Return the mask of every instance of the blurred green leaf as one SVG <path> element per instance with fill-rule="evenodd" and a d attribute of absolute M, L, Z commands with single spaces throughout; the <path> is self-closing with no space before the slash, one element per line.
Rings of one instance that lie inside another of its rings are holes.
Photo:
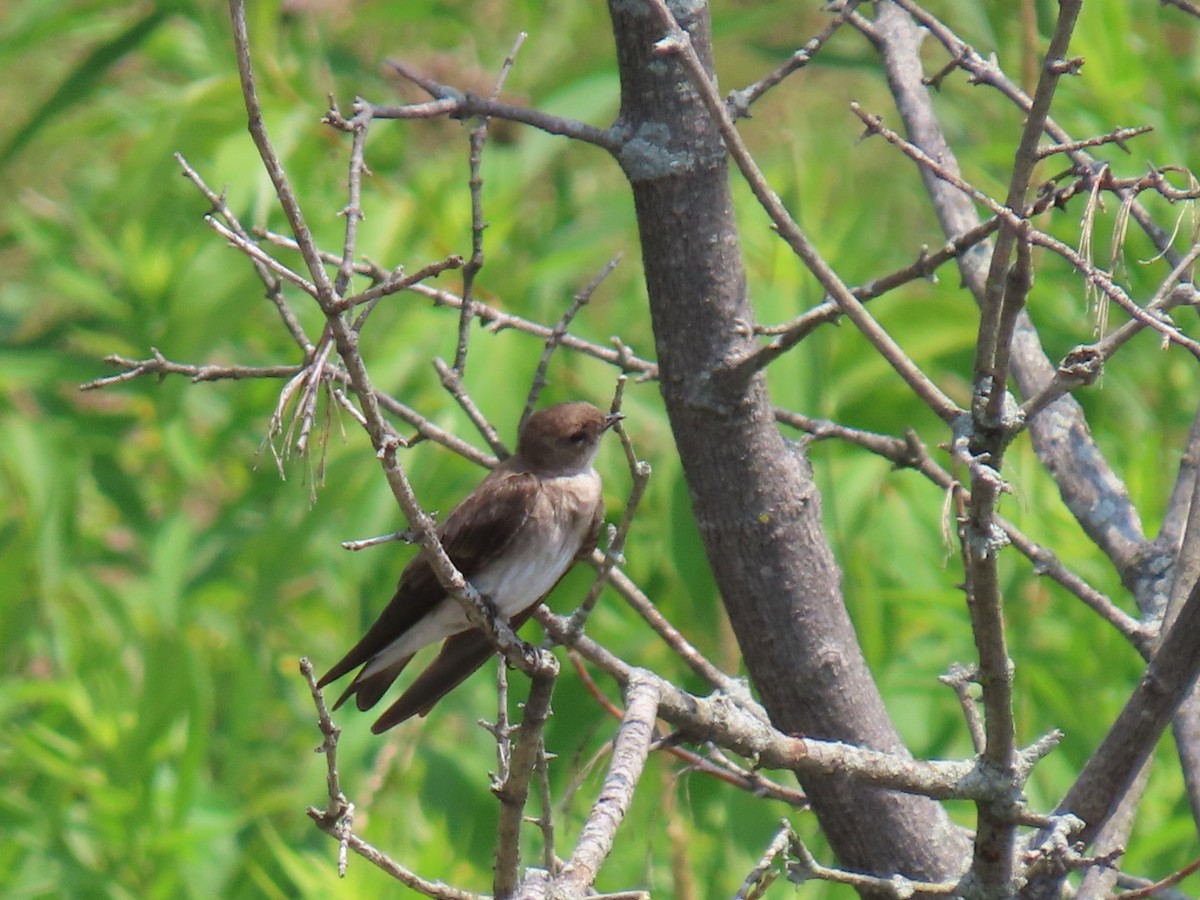
<path fill-rule="evenodd" d="M 165 5 L 153 9 L 114 38 L 97 46 L 76 66 L 48 99 L 42 103 L 42 108 L 58 115 L 70 112 L 71 108 L 86 101 L 102 82 L 112 68 L 139 48 L 169 14 Z M 36 138 L 50 117 L 42 113 L 30 115 L 27 122 L 18 127 L 0 153 L 0 169 Z"/>
<path fill-rule="evenodd" d="M 163 354 L 186 363 L 295 363 L 301 356 L 244 260 L 203 225 L 209 205 L 179 173 L 172 153 L 180 151 L 249 226 L 283 227 L 283 218 L 248 136 L 223 4 L 26 3 L 7 9 L 0 49 L 3 119 L 0 227 L 0 534 L 0 711 L 8 726 L 0 746 L 0 891 L 4 897 L 394 897 L 394 882 L 359 860 L 338 880 L 335 843 L 313 829 L 303 810 L 324 797 L 324 765 L 297 656 L 336 660 L 388 598 L 411 549 L 393 546 L 347 555 L 338 543 L 403 527 L 368 443 L 345 414 L 319 409 L 328 444 L 278 477 L 263 437 L 283 383 L 136 381 L 81 395 L 77 384 L 114 373 L 102 356 Z M 512 98 L 606 127 L 618 112 L 609 26 L 600 5 L 370 3 L 345 11 L 317 4 L 251 3 L 249 13 L 265 117 L 319 241 L 340 247 L 349 138 L 321 126 L 327 96 L 392 101 L 400 91 L 381 61 L 397 55 L 446 81 L 488 91 L 516 30 L 531 33 L 507 84 Z M 917 755 L 969 754 L 958 705 L 935 677 L 951 663 L 974 659 L 956 552 L 942 542 L 943 493 L 852 448 L 826 441 L 808 446 L 851 612 L 891 712 Z M 601 344 L 617 333 L 642 356 L 653 356 L 632 207 L 621 173 L 605 153 L 497 122 L 483 160 L 486 256 L 476 295 L 509 312 L 550 323 L 615 252 L 626 258 L 571 326 Z M 839 272 L 860 284 L 906 265 L 942 240 L 915 170 L 882 141 L 861 141 L 847 100 L 887 110 L 887 93 L 862 38 L 843 28 L 820 58 L 767 96 L 742 128 L 771 182 Z M 497 810 L 486 773 L 495 767 L 493 740 L 474 722 L 495 716 L 490 666 L 423 719 L 379 740 L 358 711 L 340 712 L 342 774 L 368 838 L 428 876 L 487 891 Z M 1064 727 L 1068 739 L 1036 769 L 1028 791 L 1034 808 L 1055 804 L 1123 701 L 1142 668 L 1129 648 L 1070 597 L 1008 557 L 1003 571 L 1022 739 Z M 1189 158 L 1200 123 L 1196 35 L 1174 11 L 1101 0 L 1087 4 L 1073 47 L 1089 60 L 1054 113 L 1078 137 L 1144 121 L 1156 127 L 1125 154 L 1100 152 L 1122 174 Z M 601 885 L 678 895 L 677 871 L 688 871 L 697 897 L 729 897 L 761 854 L 782 811 L 654 755 Z M 465 129 L 459 122 L 373 123 L 360 250 L 380 265 L 411 270 L 471 246 Z M 626 424 L 654 473 L 626 553 L 630 573 L 701 650 L 738 667 L 656 386 L 630 383 Z M 1111 362 L 1103 383 L 1080 394 L 1098 438 L 1156 532 L 1198 394 L 1193 365 L 1139 337 Z M 945 433 L 847 324 L 819 330 L 766 373 L 776 403 L 892 435 L 914 426 L 943 464 Z M 456 313 L 401 294 L 377 306 L 362 338 L 376 384 L 482 447 L 428 365 L 454 353 Z M 871 305 L 882 323 L 946 391 L 965 403 L 977 317 L 950 268 Z M 548 737 L 554 798 L 578 791 L 558 817 L 560 856 L 577 836 L 615 727 L 566 664 Z M 741 87 L 789 56 L 828 20 L 822 11 L 772 1 L 713 8 L 722 88 Z M 1126 592 L 1067 513 L 1023 438 L 1008 453 L 1003 513 L 1120 603 Z M 1022 117 L 954 75 L 933 100 L 973 182 L 1002 193 Z M 821 292 L 734 179 L 750 293 L 763 323 L 784 322 L 820 300 Z M 466 386 L 509 441 L 543 343 L 525 334 L 472 329 Z M 1128 864 L 1148 875 L 1165 875 L 1194 857 L 1194 835 L 1175 766 L 1156 766 Z M 1044 258 L 1028 308 L 1053 357 L 1092 337 L 1092 323 L 1073 272 Z M 705 688 L 610 590 L 588 625 L 594 638 L 698 691 Z M 424 443 L 404 460 L 426 507 L 448 511 L 482 473 Z M 1018 68 L 1028 49 L 1008 3 L 955 7 L 954 25 L 979 48 Z M 550 367 L 547 399 L 611 397 L 613 371 L 559 349 Z M 1118 276 L 1147 297 L 1161 273 L 1144 241 L 1132 236 Z M 629 477 L 615 445 L 601 455 L 610 520 L 619 517 Z M 323 326 L 319 310 L 288 292 L 311 340 Z M 565 581 L 554 602 L 568 606 L 591 582 L 584 570 Z M 1067 243 L 1079 240 L 1073 211 L 1044 223 Z M 1107 254 L 1116 208 L 1097 218 L 1097 256 Z M 792 815 L 814 852 L 830 858 L 809 816 Z M 806 885 L 805 897 L 847 896 L 834 887 Z M 1035 4 L 1044 41 L 1052 4 Z M 448 272 L 437 284 L 456 291 L 461 275 Z"/>

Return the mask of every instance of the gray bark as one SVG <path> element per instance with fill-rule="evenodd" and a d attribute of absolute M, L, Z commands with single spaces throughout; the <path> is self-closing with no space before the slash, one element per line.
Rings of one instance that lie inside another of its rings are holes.
<path fill-rule="evenodd" d="M 654 54 L 653 46 L 665 33 L 645 4 L 610 0 L 622 89 L 620 127 L 626 140 L 618 157 L 633 188 L 660 371 L 660 383 L 707 554 L 754 683 L 775 724 L 785 732 L 845 741 L 881 750 L 904 751 L 863 658 L 841 593 L 841 577 L 822 528 L 820 497 L 803 450 L 785 441 L 777 428 L 764 378 L 730 374 L 734 363 L 756 346 L 745 326 L 753 321 L 721 140 L 682 71 L 673 60 Z M 837 779 L 809 777 L 802 784 L 841 865 L 870 873 L 934 880 L 957 877 L 970 856 L 967 839 L 932 800 L 859 786 Z M 711 71 L 708 13 L 704 4 L 675 2 L 670 6 Z"/>

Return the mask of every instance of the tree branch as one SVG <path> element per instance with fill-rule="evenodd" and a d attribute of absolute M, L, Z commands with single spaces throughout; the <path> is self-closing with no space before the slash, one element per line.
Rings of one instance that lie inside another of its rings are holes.
<path fill-rule="evenodd" d="M 577 846 L 553 886 L 554 896 L 566 900 L 585 897 L 593 886 L 600 866 L 610 853 L 619 827 L 633 799 L 650 746 L 658 705 L 659 679 L 647 677 L 633 669 L 626 683 L 626 711 L 614 743 L 609 773 L 581 833 Z"/>

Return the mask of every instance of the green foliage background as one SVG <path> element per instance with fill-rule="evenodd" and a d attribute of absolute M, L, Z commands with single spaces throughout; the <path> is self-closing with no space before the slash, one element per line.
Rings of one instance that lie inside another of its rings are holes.
<path fill-rule="evenodd" d="M 249 223 L 283 226 L 246 131 L 223 4 L 24 1 L 6 5 L 0 33 L 0 497 L 0 893 L 7 897 L 392 897 L 395 885 L 361 861 L 337 879 L 333 843 L 310 826 L 303 809 L 323 798 L 323 761 L 297 657 L 334 661 L 388 596 L 406 550 L 344 554 L 337 542 L 400 527 L 365 436 L 335 417 L 321 458 L 290 464 L 282 481 L 262 443 L 279 384 L 142 381 L 82 395 L 76 385 L 108 373 L 102 355 L 146 356 L 153 346 L 175 361 L 262 364 L 298 361 L 249 267 L 201 223 L 207 204 L 179 174 L 171 153 L 180 151 Z M 394 55 L 452 84 L 487 90 L 518 29 L 531 34 L 508 84 L 513 98 L 602 125 L 616 114 L 617 80 L 601 4 L 329 2 L 253 3 L 251 29 L 268 124 L 320 240 L 339 247 L 347 142 L 320 124 L 326 95 L 389 101 L 398 93 L 381 60 Z M 935 676 L 974 656 L 952 550 L 941 538 L 941 496 L 917 477 L 845 448 L 817 444 L 812 453 L 854 617 L 893 714 L 917 755 L 969 753 L 958 710 Z M 484 161 L 488 264 L 479 283 L 482 298 L 529 318 L 553 322 L 573 294 L 618 250 L 626 259 L 572 328 L 596 342 L 618 333 L 640 354 L 652 356 L 631 204 L 616 166 L 600 152 L 497 122 Z M 846 279 L 859 283 L 905 264 L 940 239 L 914 170 L 879 141 L 860 142 L 848 100 L 887 112 L 882 75 L 858 36 L 845 32 L 811 68 L 768 98 L 744 128 L 779 191 Z M 366 837 L 424 875 L 487 891 L 496 811 L 487 786 L 493 743 L 473 722 L 494 715 L 491 678 L 480 674 L 424 721 L 375 739 L 366 716 L 343 713 L 342 771 Z M 1086 6 L 1073 50 L 1088 57 L 1082 77 L 1064 83 L 1056 116 L 1077 137 L 1146 122 L 1157 130 L 1111 158 L 1120 175 L 1143 171 L 1147 161 L 1198 166 L 1200 60 L 1194 24 L 1156 3 L 1098 0 Z M 1052 805 L 1095 745 L 1141 670 L 1131 648 L 1010 554 L 1006 567 L 1020 734 L 1026 741 L 1059 726 L 1068 736 L 1029 785 L 1034 807 Z M 730 896 L 786 812 L 655 758 L 600 887 L 648 886 L 661 896 Z M 441 122 L 378 124 L 372 134 L 362 251 L 384 264 L 415 267 L 470 246 L 464 126 Z M 688 502 L 655 386 L 632 385 L 628 395 L 629 428 L 655 473 L 628 551 L 630 572 L 700 647 L 734 669 L 739 665 L 688 512 Z M 1127 479 L 1150 533 L 1155 532 L 1196 401 L 1195 366 L 1143 335 L 1083 398 L 1102 447 Z M 850 328 L 823 330 L 771 370 L 777 403 L 892 434 L 912 424 L 933 445 L 946 437 Z M 375 382 L 462 435 L 470 429 L 431 371 L 429 356 L 453 354 L 454 314 L 402 295 L 379 307 L 364 341 Z M 958 399 L 966 399 L 976 312 L 948 269 L 939 283 L 913 284 L 872 309 Z M 602 774 L 612 727 L 570 671 L 560 680 L 550 734 L 562 848 L 569 847 Z M 814 3 L 716 3 L 717 54 L 724 87 L 744 85 L 786 57 L 824 22 Z M 1015 111 L 954 75 L 937 101 L 968 178 L 1000 193 L 1021 122 Z M 1010 456 L 1016 493 L 1003 510 L 1099 587 L 1128 601 L 1105 563 L 1077 530 L 1024 442 Z M 1128 860 L 1130 870 L 1162 877 L 1198 854 L 1170 741 L 1166 739 Z M 788 319 L 820 296 L 741 187 L 737 187 L 752 294 L 763 322 Z M 541 346 L 531 337 L 475 331 L 466 385 L 496 423 L 515 423 Z M 1058 261 L 1046 257 L 1030 306 L 1052 356 L 1092 336 L 1081 286 Z M 932 5 L 966 37 L 1018 75 L 1029 52 L 1009 2 Z M 700 689 L 614 597 L 593 618 L 593 633 L 629 658 Z M 423 445 L 406 458 L 427 508 L 447 510 L 478 476 L 466 463 Z M 559 353 L 547 399 L 610 397 L 614 373 L 596 362 Z M 1142 297 L 1163 273 L 1144 240 L 1132 234 L 1118 273 Z M 601 456 L 611 510 L 620 510 L 629 481 L 615 443 Z M 1045 223 L 1076 244 L 1080 207 Z M 1099 221 L 1097 259 L 1105 258 L 1115 208 Z M 577 572 L 558 595 L 567 604 L 587 581 Z M 1034 9 L 1044 36 L 1054 5 L 1037 0 Z M 821 850 L 811 820 L 792 817 Z M 810 884 L 804 896 L 842 894 Z M 301 310 L 312 335 L 320 316 Z M 592 759 L 580 784 L 569 774 Z"/>

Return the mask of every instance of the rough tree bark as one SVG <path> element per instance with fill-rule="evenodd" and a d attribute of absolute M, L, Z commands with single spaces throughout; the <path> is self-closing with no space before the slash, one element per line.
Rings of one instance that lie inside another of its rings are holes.
<path fill-rule="evenodd" d="M 660 372 L 660 383 L 708 557 L 753 680 L 776 726 L 787 732 L 845 741 L 882 750 L 904 751 L 864 660 L 842 598 L 840 573 L 823 532 L 820 497 L 803 449 L 785 442 L 777 427 L 764 377 L 737 375 L 734 364 L 756 346 L 745 325 L 753 321 L 721 139 L 679 65 L 653 51 L 664 30 L 648 6 L 610 0 L 621 82 L 620 126 L 628 140 L 619 159 L 633 189 Z M 941 806 L 927 799 L 862 787 L 838 779 L 808 779 L 803 783 L 826 835 L 843 866 L 881 874 L 936 880 L 956 877 L 970 856 L 966 836 L 951 824 Z M 669 4 L 711 72 L 710 31 L 706 4 L 676 2 Z"/>

